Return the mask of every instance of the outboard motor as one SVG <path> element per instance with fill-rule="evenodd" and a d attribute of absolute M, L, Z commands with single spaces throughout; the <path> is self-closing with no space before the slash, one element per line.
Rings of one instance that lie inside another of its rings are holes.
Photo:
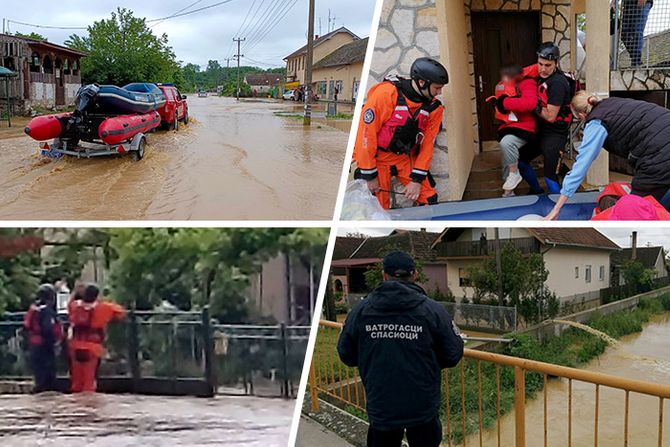
<path fill-rule="evenodd" d="M 76 111 L 81 113 L 85 112 L 88 107 L 93 101 L 99 92 L 100 88 L 97 84 L 90 84 L 81 87 L 78 91 L 76 97 L 75 101 Z"/>

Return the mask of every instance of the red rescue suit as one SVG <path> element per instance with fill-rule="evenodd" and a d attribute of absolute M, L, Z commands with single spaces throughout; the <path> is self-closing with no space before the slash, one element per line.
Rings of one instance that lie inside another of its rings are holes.
<path fill-rule="evenodd" d="M 392 187 L 391 177 L 395 177 L 405 186 L 413 181 L 421 184 L 421 191 L 415 204 L 423 205 L 437 201 L 437 194 L 429 174 L 434 148 L 434 141 L 440 129 L 443 111 L 443 107 L 440 101 L 436 100 L 419 103 L 409 100 L 402 92 L 398 83 L 384 81 L 371 89 L 363 109 L 355 144 L 354 157 L 357 163 L 359 177 L 368 181 L 378 178 L 381 191 L 376 194 L 381 205 L 387 210 L 390 206 L 390 191 Z"/>
<path fill-rule="evenodd" d="M 96 391 L 97 386 L 96 379 L 97 369 L 104 351 L 105 329 L 109 322 L 114 319 L 122 319 L 126 311 L 120 306 L 114 303 L 97 300 L 91 303 L 87 303 L 82 300 L 71 300 L 68 306 L 68 311 L 71 328 L 70 338 L 68 344 L 69 348 L 71 372 L 71 389 L 72 393 L 87 391 Z"/>
<path fill-rule="evenodd" d="M 548 104 L 548 95 L 547 90 L 548 86 L 546 82 L 542 82 L 537 85 L 538 98 L 542 107 L 546 108 Z M 581 84 L 577 78 L 573 73 L 561 72 L 567 78 L 571 88 L 571 97 L 578 91 L 581 90 Z M 556 119 L 557 122 L 564 122 L 571 124 L 573 120 L 573 116 L 570 107 L 562 107 Z M 540 80 L 538 64 L 533 64 L 523 69 L 524 75 L 530 77 Z"/>
<path fill-rule="evenodd" d="M 28 341 L 31 346 L 42 346 L 44 343 L 43 331 L 40 325 L 40 313 L 47 305 L 40 305 L 32 304 L 29 309 L 24 318 L 24 327 L 28 332 Z M 55 320 L 52 328 L 54 340 L 61 340 L 63 333 L 61 323 Z"/>
<path fill-rule="evenodd" d="M 595 207 L 594 214 L 591 220 L 603 221 L 610 220 L 642 220 L 641 214 L 630 214 L 624 209 L 617 209 L 617 205 L 615 205 L 602 211 L 599 207 Z M 652 195 L 639 198 L 649 203 L 644 210 L 640 210 L 638 206 L 636 211 L 640 213 L 648 211 L 645 215 L 644 220 L 670 220 L 670 213 Z M 598 197 L 597 204 L 605 197 L 612 196 L 620 199 L 631 194 L 631 187 L 628 183 L 622 182 L 614 182 L 607 185 Z"/>

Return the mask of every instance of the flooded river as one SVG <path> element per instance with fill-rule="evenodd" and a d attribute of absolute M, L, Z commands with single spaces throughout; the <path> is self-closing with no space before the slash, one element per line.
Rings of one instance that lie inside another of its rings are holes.
<path fill-rule="evenodd" d="M 167 397 L 93 394 L 79 395 L 66 395 L 45 393 L 40 395 L 0 395 L 0 444 L 13 447 L 54 446 L 66 445 L 75 447 L 84 446 L 116 447 L 131 446 L 201 446 L 205 445 L 258 446 L 285 446 L 288 438 L 295 400 L 265 399 L 250 397 L 218 397 L 210 399 L 182 397 Z"/>
<path fill-rule="evenodd" d="M 619 347 L 610 347 L 604 354 L 585 365 L 581 369 L 667 385 L 670 381 L 670 313 L 652 318 L 641 333 L 634 334 L 621 338 Z M 629 415 L 629 446 L 657 446 L 659 399 L 631 393 Z M 573 381 L 572 420 L 572 446 L 594 446 L 595 385 Z M 624 419 L 624 391 L 601 387 L 599 413 L 599 446 L 623 446 Z M 568 415 L 568 385 L 566 380 L 550 380 L 548 388 L 548 446 L 567 446 Z M 526 445 L 533 446 L 543 445 L 543 405 L 542 392 L 536 398 L 526 402 Z M 501 419 L 502 445 L 514 445 L 514 415 L 512 411 Z M 665 446 L 670 446 L 670 420 L 667 416 L 670 406 L 666 404 L 663 429 Z M 484 445 L 495 446 L 497 441 L 496 430 L 491 430 L 484 435 Z M 469 437 L 467 445 L 479 445 L 479 436 Z"/>
<path fill-rule="evenodd" d="M 188 98 L 192 122 L 177 131 L 158 131 L 149 135 L 145 158 L 137 163 L 129 157 L 78 159 L 66 157 L 55 162 L 38 156 L 38 143 L 25 136 L 0 139 L 0 219 L 108 220 L 137 219 L 157 220 L 216 219 L 331 219 L 333 211 L 348 137 L 349 122 L 343 121 L 325 124 L 326 120 L 318 120 L 309 128 L 304 128 L 300 119 L 277 115 L 283 113 L 300 113 L 301 107 L 292 102 L 280 102 L 269 100 L 248 100 L 237 103 L 234 99 L 217 97 L 198 98 L 194 96 Z"/>

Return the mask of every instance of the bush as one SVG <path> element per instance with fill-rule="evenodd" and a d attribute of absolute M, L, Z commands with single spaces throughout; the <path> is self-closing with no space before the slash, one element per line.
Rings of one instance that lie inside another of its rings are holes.
<path fill-rule="evenodd" d="M 457 300 L 449 288 L 446 293 L 443 293 L 438 286 L 435 290 L 428 292 L 428 296 L 433 299 L 439 302 L 446 302 L 455 303 Z"/>

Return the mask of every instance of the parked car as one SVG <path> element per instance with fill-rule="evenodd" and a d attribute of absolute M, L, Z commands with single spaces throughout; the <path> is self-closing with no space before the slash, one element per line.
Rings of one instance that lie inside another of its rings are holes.
<path fill-rule="evenodd" d="M 295 90 L 289 90 L 285 92 L 284 92 L 282 96 L 282 99 L 285 100 L 295 100 Z"/>
<path fill-rule="evenodd" d="M 187 125 L 189 119 L 187 99 L 186 95 L 181 95 L 177 88 L 172 83 L 160 83 L 156 84 L 166 97 L 166 104 L 157 110 L 161 117 L 162 124 L 163 126 L 173 130 L 178 130 L 180 121 Z"/>

